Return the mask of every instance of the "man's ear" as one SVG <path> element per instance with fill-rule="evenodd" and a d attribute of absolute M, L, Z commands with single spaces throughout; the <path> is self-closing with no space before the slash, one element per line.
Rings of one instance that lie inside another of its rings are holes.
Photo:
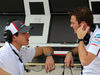
<path fill-rule="evenodd" d="M 16 40 L 16 36 L 14 34 L 12 40 L 15 41 Z"/>
<path fill-rule="evenodd" d="M 79 24 L 81 25 L 85 25 L 85 22 L 83 21 Z"/>
<path fill-rule="evenodd" d="M 82 24 L 85 29 L 87 26 L 86 22 L 84 21 L 83 21 L 80 23 L 80 27 Z"/>

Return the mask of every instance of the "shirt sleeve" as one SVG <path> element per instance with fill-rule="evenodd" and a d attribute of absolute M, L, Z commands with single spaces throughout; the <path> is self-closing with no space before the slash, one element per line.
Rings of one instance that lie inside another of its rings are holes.
<path fill-rule="evenodd" d="M 100 56 L 99 52 L 100 48 L 100 34 L 97 34 L 93 36 L 91 42 L 87 51 L 92 53 L 96 55 L 99 55 Z"/>
<path fill-rule="evenodd" d="M 33 58 L 34 57 L 36 52 L 35 49 L 36 48 L 28 47 L 24 47 L 26 48 L 21 48 L 20 55 L 21 53 L 21 57 L 23 61 L 23 63 L 31 62 Z"/>
<path fill-rule="evenodd" d="M 2 54 L 0 52 L 0 66 L 2 69 L 3 65 L 2 62 L 3 64 L 2 58 Z"/>
<path fill-rule="evenodd" d="M 6 66 L 7 61 L 6 63 L 7 58 L 6 60 L 6 55 L 4 53 L 0 52 L 0 67 L 3 68 L 5 63 Z"/>

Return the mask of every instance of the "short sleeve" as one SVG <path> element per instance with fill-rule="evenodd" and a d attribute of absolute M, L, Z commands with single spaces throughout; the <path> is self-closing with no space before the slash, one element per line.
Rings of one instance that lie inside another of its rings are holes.
<path fill-rule="evenodd" d="M 100 45 L 100 34 L 97 34 L 93 36 L 92 39 L 92 40 L 89 46 L 88 51 L 89 52 L 90 52 L 96 55 L 100 55 L 99 53 Z"/>
<path fill-rule="evenodd" d="M 0 66 L 2 69 L 2 61 L 3 63 L 2 58 L 2 54 L 0 52 Z"/>
<path fill-rule="evenodd" d="M 36 53 L 35 48 L 29 47 L 24 47 L 26 48 L 21 48 L 21 49 L 20 53 L 22 57 L 23 63 L 31 62 L 34 56 L 35 56 L 35 51 Z"/>
<path fill-rule="evenodd" d="M 6 61 L 4 60 L 6 60 L 4 54 L 5 53 L 0 52 L 0 66 L 2 69 Z"/>

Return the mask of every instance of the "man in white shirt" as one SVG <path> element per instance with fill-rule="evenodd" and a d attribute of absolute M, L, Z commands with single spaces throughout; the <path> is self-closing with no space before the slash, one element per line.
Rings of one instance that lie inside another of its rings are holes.
<path fill-rule="evenodd" d="M 54 61 L 52 56 L 53 54 L 53 49 L 50 47 L 38 47 L 34 48 L 30 47 L 21 47 L 24 45 L 28 45 L 29 43 L 29 39 L 30 35 L 28 33 L 32 28 L 31 26 L 27 26 L 22 23 L 21 21 L 14 19 L 12 19 L 11 21 L 10 19 L 9 26 L 8 25 L 5 29 L 4 35 L 4 39 L 6 40 L 5 46 L 1 47 L 0 50 L 0 75 L 25 75 L 24 68 L 25 70 L 24 64 L 28 62 L 31 62 L 34 57 L 38 56 L 43 55 L 43 54 L 47 56 L 46 59 L 45 65 L 46 73 L 49 71 L 50 72 L 55 69 L 55 66 Z"/>
<path fill-rule="evenodd" d="M 100 48 L 100 28 L 99 30 L 98 26 L 93 25 L 93 15 L 91 10 L 90 10 L 86 7 L 80 7 L 76 9 L 74 9 L 74 10 L 70 12 L 71 18 L 71 26 L 76 34 L 77 34 L 78 40 L 78 47 L 77 47 L 69 52 L 66 56 L 65 61 L 65 63 L 68 67 L 70 70 L 70 66 L 74 66 L 73 63 L 73 56 L 71 55 L 77 55 L 78 53 L 80 60 L 81 63 L 83 67 L 82 73 L 83 71 L 83 75 L 100 75 L 100 52 L 99 54 Z"/>

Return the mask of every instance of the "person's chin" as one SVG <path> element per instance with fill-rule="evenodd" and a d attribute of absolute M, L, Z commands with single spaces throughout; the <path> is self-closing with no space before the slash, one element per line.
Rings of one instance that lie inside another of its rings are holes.
<path fill-rule="evenodd" d="M 74 32 L 75 34 L 77 33 L 75 32 Z"/>
<path fill-rule="evenodd" d="M 73 32 L 76 34 L 76 31 Z"/>
<path fill-rule="evenodd" d="M 75 29 L 74 31 L 75 35 L 77 32 Z"/>
<path fill-rule="evenodd" d="M 24 44 L 24 46 L 28 45 L 29 43 L 28 44 Z"/>
<path fill-rule="evenodd" d="M 28 42 L 23 45 L 28 45 L 30 43 Z"/>

